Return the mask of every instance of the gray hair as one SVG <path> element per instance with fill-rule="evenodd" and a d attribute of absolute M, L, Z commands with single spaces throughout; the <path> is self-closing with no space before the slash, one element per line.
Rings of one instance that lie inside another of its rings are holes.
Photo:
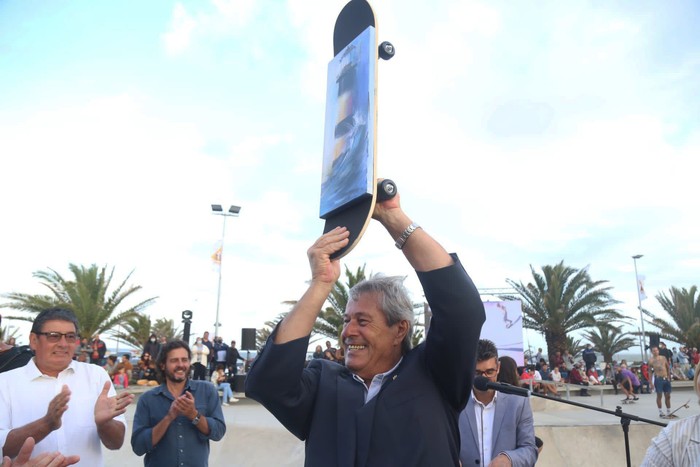
<path fill-rule="evenodd" d="M 391 326 L 405 320 L 408 322 L 408 331 L 402 342 L 402 354 L 407 353 L 412 347 L 412 340 L 414 320 L 413 304 L 409 297 L 409 293 L 403 283 L 405 276 L 390 276 L 376 275 L 360 282 L 351 288 L 348 293 L 350 300 L 357 301 L 361 295 L 368 294 L 372 294 L 376 295 L 378 306 L 385 316 L 387 325 Z"/>
<path fill-rule="evenodd" d="M 34 320 L 30 332 L 37 334 L 36 333 L 42 332 L 44 324 L 48 321 L 57 320 L 70 322 L 74 324 L 76 333 L 80 332 L 77 318 L 73 312 L 67 308 L 55 307 L 46 309 L 40 312 Z"/>

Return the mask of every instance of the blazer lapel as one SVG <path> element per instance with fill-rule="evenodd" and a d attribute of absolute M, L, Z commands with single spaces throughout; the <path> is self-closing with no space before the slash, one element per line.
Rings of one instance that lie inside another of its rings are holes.
<path fill-rule="evenodd" d="M 511 408 L 507 397 L 504 397 L 504 394 L 499 394 L 496 400 L 493 426 L 498 427 L 502 426 L 503 419 L 507 411 Z M 498 440 L 500 430 L 493 430 L 492 433 L 492 444 L 491 448 L 494 455 L 497 454 L 496 447 Z"/>
<path fill-rule="evenodd" d="M 473 398 L 470 393 L 469 400 L 465 411 L 468 423 L 472 436 L 474 444 L 477 453 L 481 452 L 480 451 L 479 447 L 478 434 L 478 429 L 476 421 L 475 410 L 475 403 Z"/>
<path fill-rule="evenodd" d="M 359 383 L 353 380 L 352 374 L 348 371 L 341 371 L 337 377 L 336 405 L 337 409 L 337 438 L 336 442 L 338 447 L 337 452 L 338 457 L 336 466 L 352 466 L 357 465 L 356 461 L 356 457 L 360 451 L 357 448 L 357 434 L 363 432 L 358 427 L 359 420 L 356 420 L 357 415 L 364 405 L 364 392 Z"/>

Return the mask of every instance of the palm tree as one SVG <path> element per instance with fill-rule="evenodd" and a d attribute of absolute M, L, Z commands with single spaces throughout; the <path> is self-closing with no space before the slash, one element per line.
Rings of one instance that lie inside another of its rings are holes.
<path fill-rule="evenodd" d="M 700 296 L 697 296 L 697 285 L 689 288 L 691 289 L 671 287 L 668 295 L 662 291 L 655 297 L 672 320 L 669 321 L 659 318 L 647 310 L 642 311 L 651 318 L 651 323 L 659 328 L 663 338 L 672 340 L 690 347 L 700 347 Z"/>
<path fill-rule="evenodd" d="M 609 363 L 613 361 L 614 354 L 624 351 L 636 345 L 635 339 L 628 333 L 621 332 L 621 328 L 612 324 L 599 323 L 595 328 L 584 333 L 585 338 L 589 340 L 593 347 L 599 351 L 603 356 L 603 361 Z"/>
<path fill-rule="evenodd" d="M 621 319 L 622 315 L 612 307 L 616 302 L 609 293 L 612 287 L 606 286 L 608 281 L 592 281 L 586 267 L 579 270 L 566 266 L 561 262 L 553 266 L 547 265 L 542 267 L 542 274 L 537 273 L 530 265 L 533 281 L 526 285 L 508 278 L 507 283 L 516 290 L 519 296 L 502 296 L 505 300 L 521 299 L 523 310 L 523 326 L 538 331 L 544 335 L 548 348 L 550 365 L 552 365 L 553 355 L 558 351 L 564 353 L 567 347 L 567 335 L 572 332 L 593 327 L 599 322 Z"/>
<path fill-rule="evenodd" d="M 21 293 L 10 293 L 1 295 L 11 301 L 0 306 L 30 313 L 31 317 L 21 316 L 12 318 L 32 321 L 35 315 L 48 308 L 55 307 L 62 307 L 70 309 L 75 313 L 80 327 L 78 331 L 81 336 L 91 336 L 110 330 L 153 303 L 157 297 L 148 298 L 119 312 L 126 300 L 140 290 L 141 286 L 126 285 L 133 271 L 113 290 L 109 291 L 114 273 L 114 267 L 108 274 L 105 267 L 99 268 L 94 264 L 88 267 L 69 264 L 69 270 L 74 276 L 73 280 L 65 280 L 56 270 L 38 271 L 33 274 L 51 293 L 47 295 L 36 295 Z"/>
<path fill-rule="evenodd" d="M 136 314 L 127 318 L 124 322 L 120 323 L 120 331 L 113 333 L 114 339 L 123 340 L 128 344 L 136 348 L 142 348 L 151 335 L 152 323 L 150 316 L 140 313 L 136 313 Z"/>
<path fill-rule="evenodd" d="M 173 319 L 160 318 L 155 321 L 152 327 L 152 332 L 159 336 L 165 336 L 168 340 L 173 339 L 182 339 L 182 331 L 175 324 Z"/>
<path fill-rule="evenodd" d="M 581 339 L 577 339 L 570 335 L 566 335 L 566 348 L 571 356 L 576 359 L 580 353 L 581 353 L 585 346 L 581 341 Z"/>

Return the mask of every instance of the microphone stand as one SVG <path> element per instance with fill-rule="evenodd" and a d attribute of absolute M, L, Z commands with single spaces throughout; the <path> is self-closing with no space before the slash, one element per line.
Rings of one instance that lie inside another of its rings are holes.
<path fill-rule="evenodd" d="M 624 435 L 627 467 L 631 467 L 631 462 L 629 442 L 629 426 L 631 421 L 643 422 L 663 427 L 667 427 L 667 424 L 653 420 L 647 419 L 623 412 L 620 406 L 616 406 L 616 410 L 613 411 L 573 401 L 557 398 L 528 391 L 528 394 L 545 399 L 580 407 L 605 413 L 619 417 Z"/>

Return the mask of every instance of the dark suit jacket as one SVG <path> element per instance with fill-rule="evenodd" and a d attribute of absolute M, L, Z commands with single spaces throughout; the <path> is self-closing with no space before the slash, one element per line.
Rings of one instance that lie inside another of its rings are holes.
<path fill-rule="evenodd" d="M 514 467 L 530 467 L 535 465 L 538 457 L 538 451 L 535 443 L 534 422 L 532 412 L 528 398 L 504 393 L 499 393 L 497 397 L 492 432 L 492 458 L 504 451 L 510 458 Z M 478 448 L 479 437 L 476 420 L 474 399 L 470 397 L 468 404 L 460 415 L 459 424 L 461 439 L 461 446 L 460 457 L 463 467 L 478 465 L 487 466 L 491 460 L 480 462 L 480 452 Z"/>
<path fill-rule="evenodd" d="M 405 354 L 397 369 L 385 379 L 379 394 L 365 404 L 365 386 L 354 379 L 350 371 L 343 366 L 321 359 L 311 360 L 304 369 L 309 337 L 278 345 L 274 344 L 274 333 L 250 370 L 246 382 L 246 395 L 261 402 L 289 431 L 306 443 L 306 466 L 456 466 L 459 461 L 459 437 L 458 416 L 468 399 L 474 372 L 476 345 L 485 316 L 479 294 L 454 254 L 455 265 L 418 275 L 433 314 L 427 341 Z"/>

